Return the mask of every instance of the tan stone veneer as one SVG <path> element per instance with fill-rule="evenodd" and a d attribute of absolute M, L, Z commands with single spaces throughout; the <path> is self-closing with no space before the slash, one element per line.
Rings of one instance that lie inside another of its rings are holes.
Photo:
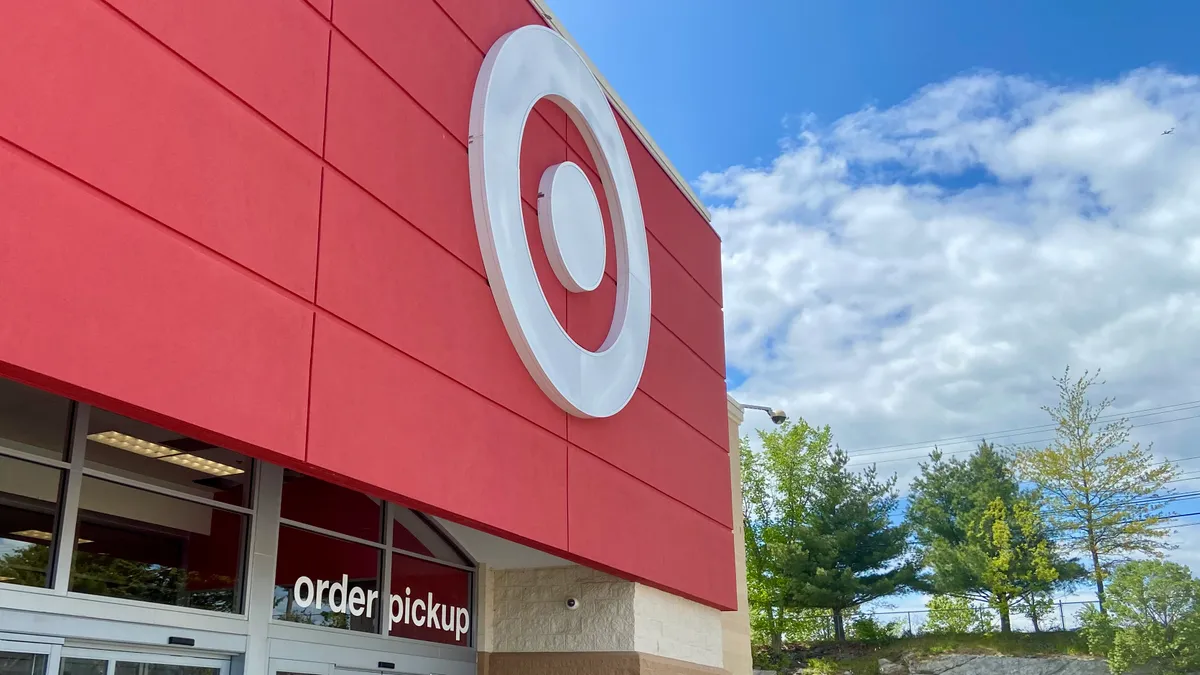
<path fill-rule="evenodd" d="M 559 653 L 544 652 L 540 653 L 479 653 L 479 675 L 725 675 L 725 670 L 662 657 L 634 652 L 589 652 Z"/>
<path fill-rule="evenodd" d="M 740 425 L 743 420 L 743 408 L 731 397 L 727 397 L 730 443 L 730 464 L 733 506 L 735 571 L 737 576 L 737 610 L 722 613 L 723 645 L 723 666 L 732 675 L 750 675 L 752 671 L 751 639 L 746 578 L 745 540 L 742 516 L 742 491 L 740 471 Z"/>

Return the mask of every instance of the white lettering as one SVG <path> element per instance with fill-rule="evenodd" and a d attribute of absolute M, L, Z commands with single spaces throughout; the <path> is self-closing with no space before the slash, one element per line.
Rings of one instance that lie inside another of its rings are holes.
<path fill-rule="evenodd" d="M 330 582 L 323 580 L 317 580 L 316 584 L 317 588 L 315 600 L 315 608 L 319 611 L 322 607 L 321 600 L 322 596 L 329 587 L 330 586 Z"/>
<path fill-rule="evenodd" d="M 431 628 L 454 633 L 456 642 L 469 632 L 471 624 L 469 610 L 436 601 L 432 592 L 427 592 L 424 598 L 412 598 L 413 588 L 405 587 L 404 595 L 392 594 L 387 598 L 388 608 L 378 607 L 380 614 L 389 617 L 388 629 L 400 624 Z M 297 578 L 292 589 L 292 597 L 295 605 L 301 608 L 315 607 L 319 611 L 324 603 L 330 611 L 356 617 L 365 616 L 371 619 L 376 609 L 376 603 L 383 599 L 378 591 L 351 585 L 348 575 L 342 574 L 340 581 L 333 582 L 302 576 Z"/>
<path fill-rule="evenodd" d="M 404 600 L 401 596 L 393 594 L 390 600 L 389 623 L 389 633 L 391 627 L 402 621 L 404 613 Z"/>
<path fill-rule="evenodd" d="M 335 612 L 342 613 L 346 612 L 347 600 L 348 575 L 342 575 L 342 581 L 331 584 L 328 597 L 328 601 L 330 609 Z M 340 595 L 340 599 L 335 600 L 335 593 Z"/>
<path fill-rule="evenodd" d="M 438 619 L 438 609 L 441 605 L 437 603 L 434 603 L 431 591 L 428 595 L 428 601 L 426 625 L 432 628 L 436 628 L 441 629 L 441 625 Z"/>
<path fill-rule="evenodd" d="M 372 618 L 372 610 L 379 597 L 379 592 L 375 590 L 370 590 L 367 595 L 366 606 L 366 618 Z"/>
<path fill-rule="evenodd" d="M 357 586 L 350 589 L 348 596 L 347 611 L 354 616 L 362 616 L 366 599 L 366 594 L 361 587 Z"/>
<path fill-rule="evenodd" d="M 425 625 L 426 617 L 422 614 L 422 610 L 418 609 L 418 605 L 425 607 L 425 603 L 422 599 L 417 599 L 412 601 L 411 605 L 412 609 L 412 623 L 418 627 L 422 627 Z"/>
<path fill-rule="evenodd" d="M 293 590 L 293 598 L 296 605 L 302 608 L 307 608 L 313 603 L 314 597 L 314 589 L 312 580 L 305 576 L 301 576 L 296 580 Z"/>
<path fill-rule="evenodd" d="M 467 609 L 463 608 L 458 608 L 456 611 L 455 622 L 455 637 L 456 641 L 460 640 L 463 635 L 466 634 L 469 629 L 469 615 Z"/>

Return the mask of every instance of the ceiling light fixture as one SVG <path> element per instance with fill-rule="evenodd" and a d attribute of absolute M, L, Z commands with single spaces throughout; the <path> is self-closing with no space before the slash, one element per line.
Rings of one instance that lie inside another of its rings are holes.
<path fill-rule="evenodd" d="M 9 534 L 12 536 L 21 537 L 43 541 L 50 541 L 54 538 L 51 533 L 45 531 L 31 530 L 16 531 Z M 81 545 L 93 542 L 91 540 L 80 538 L 76 542 Z"/>
<path fill-rule="evenodd" d="M 244 470 L 228 465 L 185 453 L 160 457 L 161 460 L 215 476 L 226 476 L 244 473 Z"/>
<path fill-rule="evenodd" d="M 180 454 L 180 450 L 144 440 L 115 431 L 108 431 L 99 433 L 90 434 L 87 438 L 90 440 L 135 453 L 144 456 L 157 459 L 166 456 Z"/>
<path fill-rule="evenodd" d="M 196 456 L 168 446 L 148 441 L 115 431 L 107 431 L 88 435 L 88 439 L 146 457 L 161 460 L 214 476 L 229 476 L 245 473 L 242 469 Z"/>

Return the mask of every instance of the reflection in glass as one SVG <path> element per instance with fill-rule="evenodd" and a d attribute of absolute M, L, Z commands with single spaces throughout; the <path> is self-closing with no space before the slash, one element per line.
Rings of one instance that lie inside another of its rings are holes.
<path fill-rule="evenodd" d="M 0 675 L 46 675 L 47 663 L 47 655 L 4 651 L 0 651 Z"/>
<path fill-rule="evenodd" d="M 61 662 L 60 671 L 60 675 L 106 675 L 107 671 L 108 662 L 104 660 L 70 657 L 64 657 Z"/>
<path fill-rule="evenodd" d="M 220 669 L 207 667 L 129 662 L 119 662 L 115 666 L 115 675 L 220 675 Z"/>
<path fill-rule="evenodd" d="M 28 586 L 49 587 L 61 473 L 58 469 L 0 456 L 0 582 Z"/>
<path fill-rule="evenodd" d="M 248 521 L 245 515 L 85 476 L 82 489 L 78 539 L 72 564 L 70 591 L 233 613 L 241 612 L 243 561 Z"/>
<path fill-rule="evenodd" d="M 383 503 L 364 494 L 289 470 L 285 472 L 281 508 L 282 518 L 370 541 L 380 542 Z"/>
<path fill-rule="evenodd" d="M 370 546 L 336 539 L 282 525 L 279 536 L 273 615 L 276 620 L 366 632 L 377 632 L 381 605 L 378 597 L 381 551 Z"/>
<path fill-rule="evenodd" d="M 395 548 L 461 565 L 468 565 L 469 563 L 456 547 L 452 544 L 423 516 L 413 511 L 398 507 L 393 510 L 395 514 L 392 531 L 392 546 Z"/>
<path fill-rule="evenodd" d="M 94 407 L 89 419 L 85 467 L 161 486 L 236 506 L 249 507 L 252 461 L 244 455 Z"/>
<path fill-rule="evenodd" d="M 68 442 L 72 401 L 7 380 L 0 379 L 0 446 L 22 451 L 52 459 L 63 460 Z"/>

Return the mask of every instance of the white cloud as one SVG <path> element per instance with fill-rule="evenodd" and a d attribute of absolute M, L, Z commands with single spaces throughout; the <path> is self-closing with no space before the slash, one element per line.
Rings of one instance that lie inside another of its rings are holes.
<path fill-rule="evenodd" d="M 1116 81 L 1069 88 L 986 72 L 931 85 L 892 109 L 867 108 L 820 128 L 810 120 L 770 164 L 703 175 L 698 185 L 713 203 L 714 224 L 723 237 L 728 362 L 747 378 L 733 393 L 739 400 L 780 406 L 812 422 L 831 425 L 841 446 L 850 450 L 1043 424 L 1048 420 L 1039 406 L 1055 402 L 1052 378 L 1068 364 L 1077 370 L 1102 368 L 1107 385 L 1096 393 L 1115 397 L 1118 412 L 1200 400 L 1200 351 L 1191 342 L 1200 327 L 1200 113 L 1200 77 L 1143 69 Z M 1200 419 L 1138 427 L 1133 435 L 1167 459 L 1200 455 Z M 880 464 L 907 480 L 915 470 L 915 460 Z M 1198 409 L 1131 420 L 1136 424 L 1200 414 Z M 1040 432 L 995 441 L 1034 441 L 1049 435 Z M 873 457 L 891 460 L 928 449 Z M 1200 555 L 1193 546 L 1179 557 Z M 969 450 L 970 442 L 946 450 Z M 1183 467 L 1200 470 L 1200 460 Z"/>

